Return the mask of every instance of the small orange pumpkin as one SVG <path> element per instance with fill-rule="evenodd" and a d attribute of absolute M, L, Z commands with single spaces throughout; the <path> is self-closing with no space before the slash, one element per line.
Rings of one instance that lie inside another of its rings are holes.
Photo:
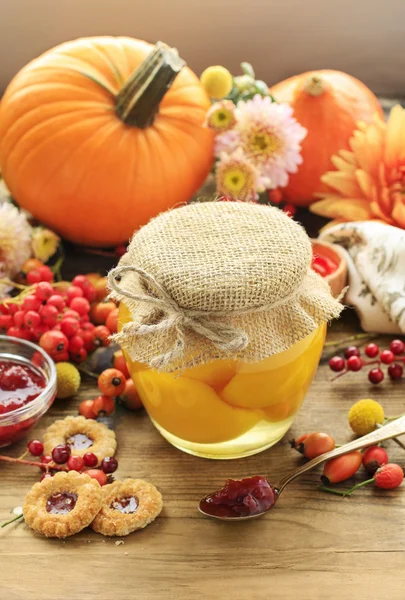
<path fill-rule="evenodd" d="M 160 212 L 188 200 L 202 183 L 210 170 L 213 160 L 213 133 L 202 126 L 210 102 L 196 75 L 185 66 L 175 51 L 160 43 L 155 47 L 143 41 L 127 38 L 100 37 L 81 39 L 63 44 L 47 52 L 23 68 L 10 83 L 0 105 L 0 167 L 5 181 L 16 201 L 36 218 L 73 242 L 87 245 L 110 246 L 126 242 L 135 230 Z"/>
<path fill-rule="evenodd" d="M 290 175 L 288 186 L 282 190 L 284 199 L 299 206 L 307 206 L 316 200 L 312 194 L 328 189 L 320 181 L 321 175 L 334 168 L 330 158 L 341 149 L 349 149 L 348 142 L 358 121 L 370 122 L 373 114 L 377 113 L 383 117 L 383 111 L 375 95 L 360 81 L 345 73 L 331 70 L 319 70 L 305 73 L 292 77 L 273 86 L 271 92 L 277 101 L 289 103 L 294 108 L 294 115 L 300 124 L 307 128 L 308 133 L 302 144 L 303 163 L 296 174 Z"/>

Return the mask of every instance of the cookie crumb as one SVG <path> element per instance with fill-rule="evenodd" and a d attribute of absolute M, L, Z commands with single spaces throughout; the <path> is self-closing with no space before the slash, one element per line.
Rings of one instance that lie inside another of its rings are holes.
<path fill-rule="evenodd" d="M 124 555 L 127 556 L 130 554 L 128 552 L 124 552 Z"/>
<path fill-rule="evenodd" d="M 123 546 L 124 542 L 123 540 L 119 540 L 115 542 L 115 546 L 118 546 L 122 544 Z"/>

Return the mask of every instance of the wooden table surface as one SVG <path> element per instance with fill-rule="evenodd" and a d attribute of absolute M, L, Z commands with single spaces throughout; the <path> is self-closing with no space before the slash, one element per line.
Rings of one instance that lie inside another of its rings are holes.
<path fill-rule="evenodd" d="M 189 456 L 170 446 L 153 427 L 145 413 L 132 413 L 120 408 L 116 418 L 119 468 L 117 478 L 139 477 L 154 483 L 163 493 L 164 508 L 160 517 L 146 529 L 124 538 L 121 545 L 88 529 L 67 540 L 48 540 L 34 534 L 22 522 L 0 530 L 0 600 L 88 600 L 98 597 L 102 600 L 201 600 L 209 598 L 229 600 L 257 600 L 376 599 L 404 599 L 405 523 L 405 488 L 390 492 L 377 491 L 371 486 L 346 499 L 318 491 L 319 472 L 310 473 L 293 482 L 285 492 L 275 510 L 263 519 L 237 524 L 216 522 L 203 517 L 197 510 L 198 498 L 221 485 L 227 477 L 238 478 L 254 474 L 267 474 L 273 483 L 302 460 L 288 445 L 289 438 L 307 432 L 326 429 L 341 443 L 351 438 L 347 420 L 347 410 L 358 399 L 370 396 L 383 402 L 387 414 L 399 414 L 405 410 L 404 383 L 394 384 L 388 381 L 377 387 L 368 384 L 366 373 L 350 374 L 332 385 L 325 357 L 318 371 L 305 403 L 287 437 L 272 449 L 252 457 L 233 461 L 212 461 Z M 38 478 L 38 473 L 29 467 L 12 465 L 2 462 L 0 466 L 0 522 L 10 518 L 10 509 L 22 505 L 25 494 Z M 44 431 L 55 419 L 77 413 L 78 401 L 97 395 L 94 380 L 84 380 L 79 396 L 67 401 L 57 401 L 36 427 L 35 436 L 41 438 Z M 328 340 L 336 340 L 358 331 L 359 326 L 353 311 L 348 310 L 343 318 L 330 328 Z M 405 452 L 391 442 L 386 445 L 392 458 L 405 466 Z M 10 455 L 19 456 L 25 447 L 23 443 L 5 450 Z"/>

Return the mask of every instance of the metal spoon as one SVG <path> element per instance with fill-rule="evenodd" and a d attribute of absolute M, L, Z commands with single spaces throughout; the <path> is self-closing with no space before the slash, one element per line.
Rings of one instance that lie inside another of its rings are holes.
<path fill-rule="evenodd" d="M 199 507 L 200 512 L 206 516 L 220 520 L 235 521 L 239 521 L 253 519 L 261 516 L 267 513 L 274 505 L 283 491 L 289 483 L 301 475 L 311 470 L 326 461 L 345 454 L 352 451 L 359 450 L 368 446 L 373 445 L 398 436 L 405 434 L 405 415 L 372 432 L 340 447 L 319 456 L 291 472 L 279 481 L 278 485 L 274 486 L 275 494 L 274 503 L 265 510 L 256 514 L 246 516 L 242 516 L 235 514 L 235 516 L 222 516 L 210 514 L 204 510 L 204 503 L 212 494 L 206 496 L 200 500 Z"/>

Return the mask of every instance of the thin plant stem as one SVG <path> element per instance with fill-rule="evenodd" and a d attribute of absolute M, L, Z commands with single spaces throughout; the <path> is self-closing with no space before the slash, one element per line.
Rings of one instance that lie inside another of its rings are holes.
<path fill-rule="evenodd" d="M 374 478 L 370 479 L 369 479 L 357 484 L 351 488 L 345 491 L 339 490 L 325 486 L 322 485 L 318 487 L 320 490 L 325 492 L 334 494 L 339 495 L 344 497 L 349 496 L 358 489 L 372 482 L 374 482 Z"/>
<path fill-rule="evenodd" d="M 379 334 L 373 333 L 360 333 L 335 341 L 331 341 L 325 342 L 324 347 L 325 348 L 345 345 L 351 342 L 359 340 L 364 340 L 368 338 L 374 338 L 379 336 Z"/>
<path fill-rule="evenodd" d="M 22 464 L 33 466 L 44 469 L 48 469 L 62 471 L 66 471 L 67 469 L 56 465 L 52 463 L 43 463 L 34 461 L 30 461 L 17 458 L 10 457 L 8 456 L 0 455 L 0 461 Z"/>
<path fill-rule="evenodd" d="M 0 527 L 3 528 L 12 523 L 18 520 L 23 519 L 23 514 L 20 514 L 6 522 L 2 523 Z"/>

